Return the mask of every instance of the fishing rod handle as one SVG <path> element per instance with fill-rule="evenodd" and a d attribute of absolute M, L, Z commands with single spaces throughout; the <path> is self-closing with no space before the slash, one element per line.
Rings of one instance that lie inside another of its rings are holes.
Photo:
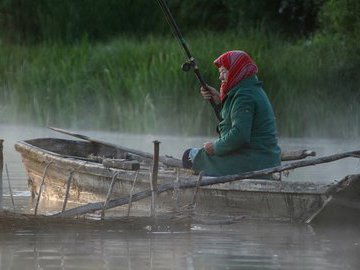
<path fill-rule="evenodd" d="M 200 73 L 200 71 L 198 67 L 196 65 L 194 68 L 194 72 L 200 83 L 202 87 L 206 89 L 208 88 L 206 83 L 202 77 Z"/>
<path fill-rule="evenodd" d="M 220 115 L 220 109 L 221 107 L 217 104 L 215 102 L 213 98 L 212 97 L 209 101 L 213 109 L 218 120 L 221 121 L 222 119 Z M 199 81 L 201 85 L 204 89 L 208 89 L 208 87 L 206 83 L 202 77 L 200 73 L 199 69 L 196 65 L 194 68 L 194 72 Z"/>

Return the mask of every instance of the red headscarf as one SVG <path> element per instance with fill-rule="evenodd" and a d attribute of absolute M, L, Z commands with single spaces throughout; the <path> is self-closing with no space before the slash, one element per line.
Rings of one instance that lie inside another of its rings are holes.
<path fill-rule="evenodd" d="M 240 81 L 253 75 L 257 73 L 258 69 L 255 63 L 246 52 L 240 51 L 229 51 L 219 56 L 213 63 L 219 68 L 223 66 L 228 70 L 228 74 L 227 81 L 221 84 L 220 91 L 220 97 L 222 102 L 229 90 L 239 83 Z"/>

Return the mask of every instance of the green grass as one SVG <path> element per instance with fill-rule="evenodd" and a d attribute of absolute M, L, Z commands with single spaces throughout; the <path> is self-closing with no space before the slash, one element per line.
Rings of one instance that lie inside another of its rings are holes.
<path fill-rule="evenodd" d="M 186 59 L 174 37 L 157 38 L 149 36 L 140 40 L 123 36 L 106 43 L 91 43 L 84 39 L 76 45 L 46 44 L 31 46 L 19 46 L 2 44 L 0 48 L 0 123 L 29 123 L 43 126 L 48 125 L 113 130 L 124 132 L 164 133 L 190 135 L 215 135 L 215 118 L 210 106 L 198 94 L 199 85 L 193 73 L 182 72 L 180 66 Z M 249 52 L 258 64 L 260 71 L 259 77 L 264 81 L 264 87 L 270 97 L 276 113 L 280 136 L 302 136 L 306 135 L 327 136 L 357 136 L 360 131 L 360 103 L 359 87 L 360 77 L 356 51 L 350 54 L 343 45 L 330 37 L 320 36 L 304 41 L 286 42 L 275 36 L 270 37 L 263 33 L 251 32 L 246 34 L 236 33 L 231 34 L 193 33 L 187 40 L 206 81 L 211 85 L 218 87 L 217 71 L 212 64 L 213 59 L 226 50 L 241 49 Z"/>

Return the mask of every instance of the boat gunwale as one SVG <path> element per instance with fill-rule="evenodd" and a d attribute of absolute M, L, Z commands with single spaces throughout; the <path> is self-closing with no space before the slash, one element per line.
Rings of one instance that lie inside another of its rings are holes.
<path fill-rule="evenodd" d="M 213 189 L 221 191 L 229 191 L 248 192 L 280 194 L 307 195 L 326 195 L 338 186 L 340 187 L 341 181 L 323 184 L 323 183 L 292 181 L 264 180 L 262 179 L 242 179 L 244 180 L 227 183 L 222 183 L 200 187 L 202 189 Z M 32 144 L 28 141 L 43 140 L 49 140 L 53 139 L 60 140 L 64 142 L 83 142 L 76 140 L 71 140 L 55 138 L 38 138 L 34 139 L 18 141 L 15 145 L 16 150 L 21 153 L 23 159 L 26 158 L 32 158 L 39 162 L 42 162 L 55 160 L 66 165 L 73 167 L 78 164 L 78 173 L 91 174 L 98 176 L 111 178 L 115 172 L 123 172 L 122 177 L 120 174 L 116 177 L 120 180 L 128 180 L 121 178 L 126 175 L 130 176 L 136 174 L 136 171 L 132 171 L 112 168 L 105 168 L 101 163 L 82 160 L 75 157 L 65 157 L 59 153 L 53 152 Z M 195 175 L 189 175 L 185 177 L 181 176 L 180 181 L 185 181 L 190 178 L 193 180 L 199 177 Z M 160 170 L 159 177 L 168 177 L 175 180 L 176 176 L 171 176 L 168 174 L 162 175 Z M 289 187 L 295 187 L 297 186 L 303 186 L 296 191 L 289 191 Z M 106 173 L 103 174 L 95 173 L 95 169 Z M 210 179 L 215 177 L 208 176 L 204 176 L 203 179 Z M 259 190 L 259 186 L 264 189 L 263 185 L 265 185 L 267 190 Z M 146 176 L 150 173 L 146 171 L 141 172 Z M 87 166 L 94 171 L 84 170 Z M 234 185 L 239 185 L 239 188 L 230 188 Z M 257 189 L 255 189 L 251 186 L 255 186 L 258 185 Z M 28 157 L 24 157 L 26 152 Z M 272 190 L 267 189 L 271 186 Z M 249 187 L 244 187 L 245 185 L 249 185 Z M 31 157 L 29 153 L 32 153 Z M 307 188 L 304 190 L 304 186 Z"/>

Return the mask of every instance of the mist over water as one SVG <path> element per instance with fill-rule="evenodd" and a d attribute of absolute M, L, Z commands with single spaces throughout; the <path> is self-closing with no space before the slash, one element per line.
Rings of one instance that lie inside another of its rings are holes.
<path fill-rule="evenodd" d="M 181 158 L 185 149 L 192 147 L 202 147 L 204 142 L 215 140 L 217 137 L 200 137 L 178 136 L 147 134 L 135 134 L 105 131 L 83 130 L 67 128 L 68 130 L 82 134 L 92 138 L 152 153 L 153 151 L 153 141 L 156 140 L 160 141 L 160 155 L 170 155 L 177 158 Z M 20 155 L 14 150 L 14 145 L 17 141 L 45 137 L 50 137 L 68 139 L 76 139 L 76 138 L 56 132 L 45 127 L 6 125 L 0 125 L 0 135 L 5 141 L 4 143 L 5 161 L 12 172 L 12 178 L 18 180 L 25 175 L 21 166 Z M 360 161 L 357 159 L 347 158 L 333 162 L 299 169 L 291 171 L 289 177 L 283 180 L 307 180 L 315 182 L 326 182 L 341 178 L 349 174 L 359 173 L 360 167 Z M 281 138 L 280 136 L 279 141 L 282 150 L 291 150 L 308 149 L 316 152 L 316 157 L 324 156 L 349 151 L 360 150 L 360 143 L 359 139 L 306 138 Z"/>
<path fill-rule="evenodd" d="M 139 226 L 139 222 L 135 219 L 132 228 L 124 227 L 122 223 L 112 223 L 106 226 L 98 225 L 61 225 L 7 224 L 0 222 L 0 269 L 358 269 L 360 262 L 360 228 L 348 227 L 319 226 L 260 222 L 242 222 L 226 225 L 212 225 L 196 224 L 188 228 L 153 229 Z M 0 125 L 0 138 L 4 139 L 4 161 L 8 167 L 17 210 L 27 209 L 29 197 L 26 174 L 19 155 L 14 148 L 15 141 L 44 137 L 53 137 L 69 139 L 76 139 L 42 127 Z M 177 157 L 181 157 L 183 150 L 193 146 L 201 147 L 204 141 L 215 139 L 210 137 L 187 137 L 160 135 L 127 134 L 87 130 L 71 130 L 89 137 L 149 152 L 153 151 L 152 140 L 160 140 L 160 155 L 168 154 Z M 349 174 L 360 173 L 360 160 L 350 158 L 326 164 L 294 170 L 284 181 L 308 181 L 329 182 L 340 179 Z M 306 148 L 316 151 L 318 157 L 336 153 L 360 149 L 360 145 L 357 140 L 313 138 L 280 138 L 280 143 L 283 149 L 293 150 Z M 7 184 L 4 180 L 3 208 L 12 210 Z"/>

